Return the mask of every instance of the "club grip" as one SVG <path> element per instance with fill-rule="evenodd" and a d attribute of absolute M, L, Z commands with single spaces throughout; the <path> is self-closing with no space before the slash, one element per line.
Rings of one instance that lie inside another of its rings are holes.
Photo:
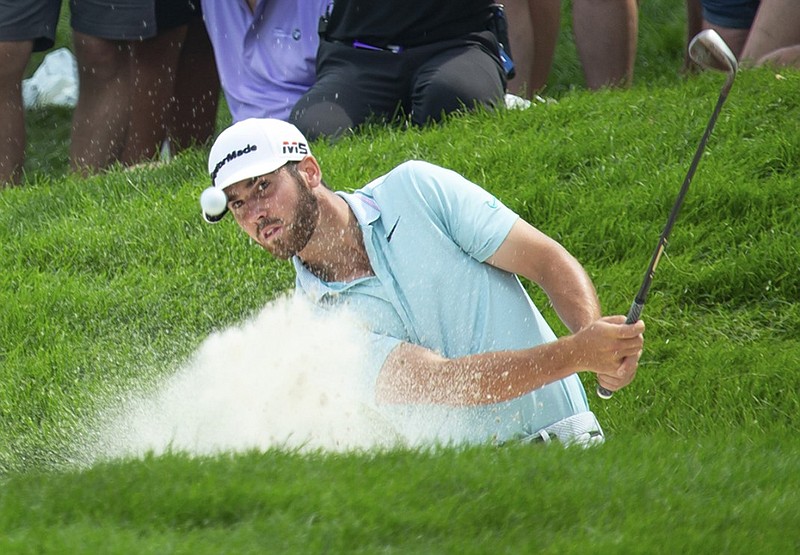
<path fill-rule="evenodd" d="M 635 323 L 639 320 L 645 304 L 637 299 L 632 302 L 632 304 L 627 315 L 626 324 L 631 324 Z M 597 396 L 605 400 L 611 399 L 613 396 L 613 392 L 605 388 L 599 384 L 597 384 L 596 391 Z"/>
<path fill-rule="evenodd" d="M 644 307 L 644 302 L 640 302 L 639 300 L 634 300 L 628 312 L 626 320 L 626 324 L 633 324 L 639 321 L 642 312 Z"/>
<path fill-rule="evenodd" d="M 613 391 L 609 390 L 605 388 L 599 384 L 597 384 L 596 389 L 596 393 L 599 398 L 606 400 L 613 398 Z"/>

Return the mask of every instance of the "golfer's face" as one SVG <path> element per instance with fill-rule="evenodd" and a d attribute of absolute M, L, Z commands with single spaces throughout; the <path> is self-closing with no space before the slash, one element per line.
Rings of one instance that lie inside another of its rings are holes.
<path fill-rule="evenodd" d="M 317 200 L 294 168 L 283 166 L 276 171 L 236 183 L 226 189 L 229 209 L 238 223 L 252 239 L 276 257 L 287 259 L 297 254 L 306 246 L 316 227 L 318 212 Z"/>

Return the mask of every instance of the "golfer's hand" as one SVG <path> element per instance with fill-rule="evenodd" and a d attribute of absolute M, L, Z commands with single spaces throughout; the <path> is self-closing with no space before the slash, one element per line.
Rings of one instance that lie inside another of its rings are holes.
<path fill-rule="evenodd" d="M 609 390 L 616 391 L 626 386 L 634 379 L 643 347 L 644 322 L 640 320 L 633 324 L 625 324 L 626 317 L 621 315 L 601 318 L 581 330 L 573 336 L 577 344 L 576 353 L 579 357 L 579 363 L 588 370 L 597 374 L 598 383 Z"/>

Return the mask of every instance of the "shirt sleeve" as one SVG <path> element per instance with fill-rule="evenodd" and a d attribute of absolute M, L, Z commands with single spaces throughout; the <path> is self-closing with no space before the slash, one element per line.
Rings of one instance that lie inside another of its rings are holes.
<path fill-rule="evenodd" d="M 454 171 L 421 161 L 412 161 L 403 165 L 414 191 L 425 205 L 425 209 L 430 211 L 430 216 L 451 239 L 463 250 L 481 263 L 495 253 L 507 236 L 519 216 L 488 191 Z"/>
<path fill-rule="evenodd" d="M 386 335 L 375 333 L 367 333 L 366 343 L 367 347 L 366 352 L 368 353 L 363 368 L 364 376 L 364 383 L 374 386 L 381 371 L 390 353 L 399 345 L 404 342 L 402 340 Z"/>

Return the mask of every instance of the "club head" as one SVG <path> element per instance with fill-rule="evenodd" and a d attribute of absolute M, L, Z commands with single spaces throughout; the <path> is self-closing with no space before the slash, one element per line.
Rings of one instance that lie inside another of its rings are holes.
<path fill-rule="evenodd" d="M 688 52 L 691 59 L 703 68 L 726 72 L 730 75 L 735 74 L 738 69 L 738 62 L 735 56 L 725 42 L 715 30 L 711 29 L 706 29 L 697 34 L 691 41 L 688 48 Z"/>

